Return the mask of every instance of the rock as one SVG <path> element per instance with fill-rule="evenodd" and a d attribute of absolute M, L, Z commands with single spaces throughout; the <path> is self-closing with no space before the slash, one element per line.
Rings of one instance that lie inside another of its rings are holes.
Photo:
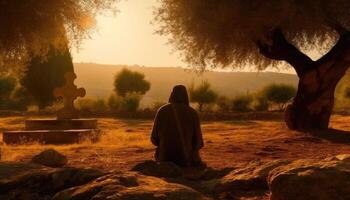
<path fill-rule="evenodd" d="M 31 199 L 42 200 L 50 198 L 56 193 L 62 190 L 84 184 L 104 175 L 105 174 L 97 170 L 91 169 L 65 168 L 50 168 L 30 163 L 0 163 L 0 199 L 4 200 L 9 199 Z"/>
<path fill-rule="evenodd" d="M 80 186 L 67 189 L 56 194 L 52 200 L 76 200 L 80 199 L 85 200 L 101 200 L 105 199 L 122 200 L 194 200 L 200 200 L 205 198 L 200 193 L 188 187 L 182 185 L 166 182 L 159 178 L 142 175 L 136 172 L 128 172 L 123 174 L 119 173 L 109 174 L 99 178 L 87 184 Z"/>
<path fill-rule="evenodd" d="M 162 177 L 165 178 L 174 178 L 183 176 L 183 171 L 180 167 L 173 163 L 169 162 L 160 162 L 160 163 L 150 160 L 146 161 L 138 164 L 132 168 L 132 171 L 136 171 L 148 176 Z"/>
<path fill-rule="evenodd" d="M 287 165 L 278 167 L 271 171 L 268 179 L 271 192 L 271 200 L 343 200 L 350 199 L 350 154 L 346 155 L 341 155 L 321 160 L 297 160 Z"/>
<path fill-rule="evenodd" d="M 279 166 L 284 165 L 289 163 L 289 161 L 283 160 L 275 160 L 270 162 L 254 161 L 251 162 L 247 165 L 241 168 L 238 168 L 232 171 L 221 179 L 215 182 L 214 189 L 216 193 L 232 192 L 246 190 L 268 190 L 268 185 L 267 178 L 270 171 L 275 168 Z"/>
<path fill-rule="evenodd" d="M 67 164 L 68 160 L 67 160 L 66 156 L 65 156 L 53 149 L 47 149 L 49 150 L 45 150 L 40 153 L 32 158 L 32 162 L 38 164 L 39 164 L 50 167 L 61 167 Z"/>

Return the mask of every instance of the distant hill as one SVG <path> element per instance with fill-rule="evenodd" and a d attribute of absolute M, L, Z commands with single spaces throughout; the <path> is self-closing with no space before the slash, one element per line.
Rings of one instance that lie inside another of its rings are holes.
<path fill-rule="evenodd" d="M 151 89 L 145 96 L 143 102 L 144 105 L 159 101 L 166 102 L 173 86 L 177 84 L 189 85 L 193 82 L 197 84 L 204 80 L 209 81 L 214 89 L 218 91 L 222 95 L 232 97 L 238 94 L 252 93 L 271 83 L 284 83 L 294 85 L 296 86 L 298 78 L 292 74 L 277 73 L 271 72 L 215 72 L 211 71 L 200 74 L 187 69 L 170 67 L 147 67 L 133 66 L 113 65 L 87 64 L 75 64 L 75 71 L 78 77 L 76 83 L 80 86 L 86 88 L 88 97 L 92 97 L 107 98 L 113 91 L 113 82 L 115 74 L 125 67 L 132 70 L 144 73 L 147 80 L 151 81 Z"/>

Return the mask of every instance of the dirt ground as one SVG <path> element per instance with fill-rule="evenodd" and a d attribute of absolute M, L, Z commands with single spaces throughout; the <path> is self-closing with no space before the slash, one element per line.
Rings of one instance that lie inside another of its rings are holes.
<path fill-rule="evenodd" d="M 204 161 L 211 167 L 216 168 L 234 167 L 256 159 L 268 160 L 279 159 L 322 158 L 339 154 L 350 153 L 350 116 L 333 116 L 331 126 L 334 129 L 326 132 L 310 133 L 304 133 L 288 130 L 282 121 L 236 121 L 202 122 L 202 128 L 205 142 L 205 146 L 201 153 Z M 70 166 L 81 167 L 91 167 L 106 170 L 128 170 L 136 164 L 145 160 L 153 159 L 154 149 L 149 140 L 150 133 L 152 126 L 152 120 L 127 120 L 107 118 L 99 118 L 99 126 L 102 131 L 102 136 L 100 141 L 94 144 L 87 142 L 80 144 L 58 146 L 33 144 L 28 145 L 10 146 L 4 144 L 0 144 L 2 161 L 28 161 L 33 155 L 46 148 L 55 148 L 68 156 Z M 1 131 L 6 130 L 14 130 L 23 129 L 25 117 L 2 117 L 0 120 Z"/>

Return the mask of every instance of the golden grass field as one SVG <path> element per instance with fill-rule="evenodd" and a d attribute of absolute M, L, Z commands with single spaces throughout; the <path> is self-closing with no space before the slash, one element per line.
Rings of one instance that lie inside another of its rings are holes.
<path fill-rule="evenodd" d="M 269 160 L 276 159 L 322 158 L 337 154 L 350 153 L 350 133 L 345 132 L 350 130 L 350 116 L 333 116 L 331 126 L 330 127 L 344 131 L 331 131 L 319 133 L 316 135 L 288 130 L 282 121 L 230 121 L 202 122 L 202 129 L 205 142 L 205 146 L 202 151 L 203 160 L 210 166 L 216 168 L 233 167 L 257 159 Z M 102 132 L 101 140 L 94 144 L 87 142 L 80 144 L 58 146 L 33 144 L 13 146 L 1 144 L 1 161 L 29 161 L 33 155 L 47 148 L 53 148 L 63 153 L 68 157 L 70 166 L 81 167 L 91 167 L 106 170 L 128 170 L 137 163 L 141 162 L 145 160 L 153 159 L 154 148 L 149 140 L 150 133 L 152 126 L 152 120 L 127 120 L 108 118 L 99 118 L 99 126 Z M 25 117 L 1 117 L 0 122 L 1 130 L 14 130 L 23 129 Z"/>

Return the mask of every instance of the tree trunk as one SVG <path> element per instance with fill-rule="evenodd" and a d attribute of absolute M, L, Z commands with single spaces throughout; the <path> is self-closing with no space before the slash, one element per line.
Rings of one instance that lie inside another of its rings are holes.
<path fill-rule="evenodd" d="M 293 103 L 286 108 L 285 115 L 285 119 L 287 126 L 291 129 L 303 130 L 312 129 L 327 129 L 332 111 L 334 103 L 334 94 L 336 86 L 334 82 L 338 82 L 338 80 L 329 80 L 325 77 L 319 77 L 318 81 L 311 76 L 317 72 L 313 71 L 300 78 L 298 87 L 298 91 L 294 99 Z M 322 85 L 327 85 L 327 87 L 322 87 Z"/>
<path fill-rule="evenodd" d="M 350 65 L 350 32 L 341 32 L 339 39 L 332 49 L 326 54 L 316 61 L 311 60 L 310 58 L 286 40 L 281 30 L 276 29 L 269 35 L 272 40 L 272 44 L 266 44 L 259 41 L 257 43 L 261 53 L 267 58 L 286 61 L 294 68 L 299 78 L 298 90 L 293 102 L 293 103 L 286 108 L 285 119 L 287 126 L 291 129 L 303 130 L 312 129 L 327 129 L 334 104 L 334 93 L 337 84 L 345 74 Z"/>

